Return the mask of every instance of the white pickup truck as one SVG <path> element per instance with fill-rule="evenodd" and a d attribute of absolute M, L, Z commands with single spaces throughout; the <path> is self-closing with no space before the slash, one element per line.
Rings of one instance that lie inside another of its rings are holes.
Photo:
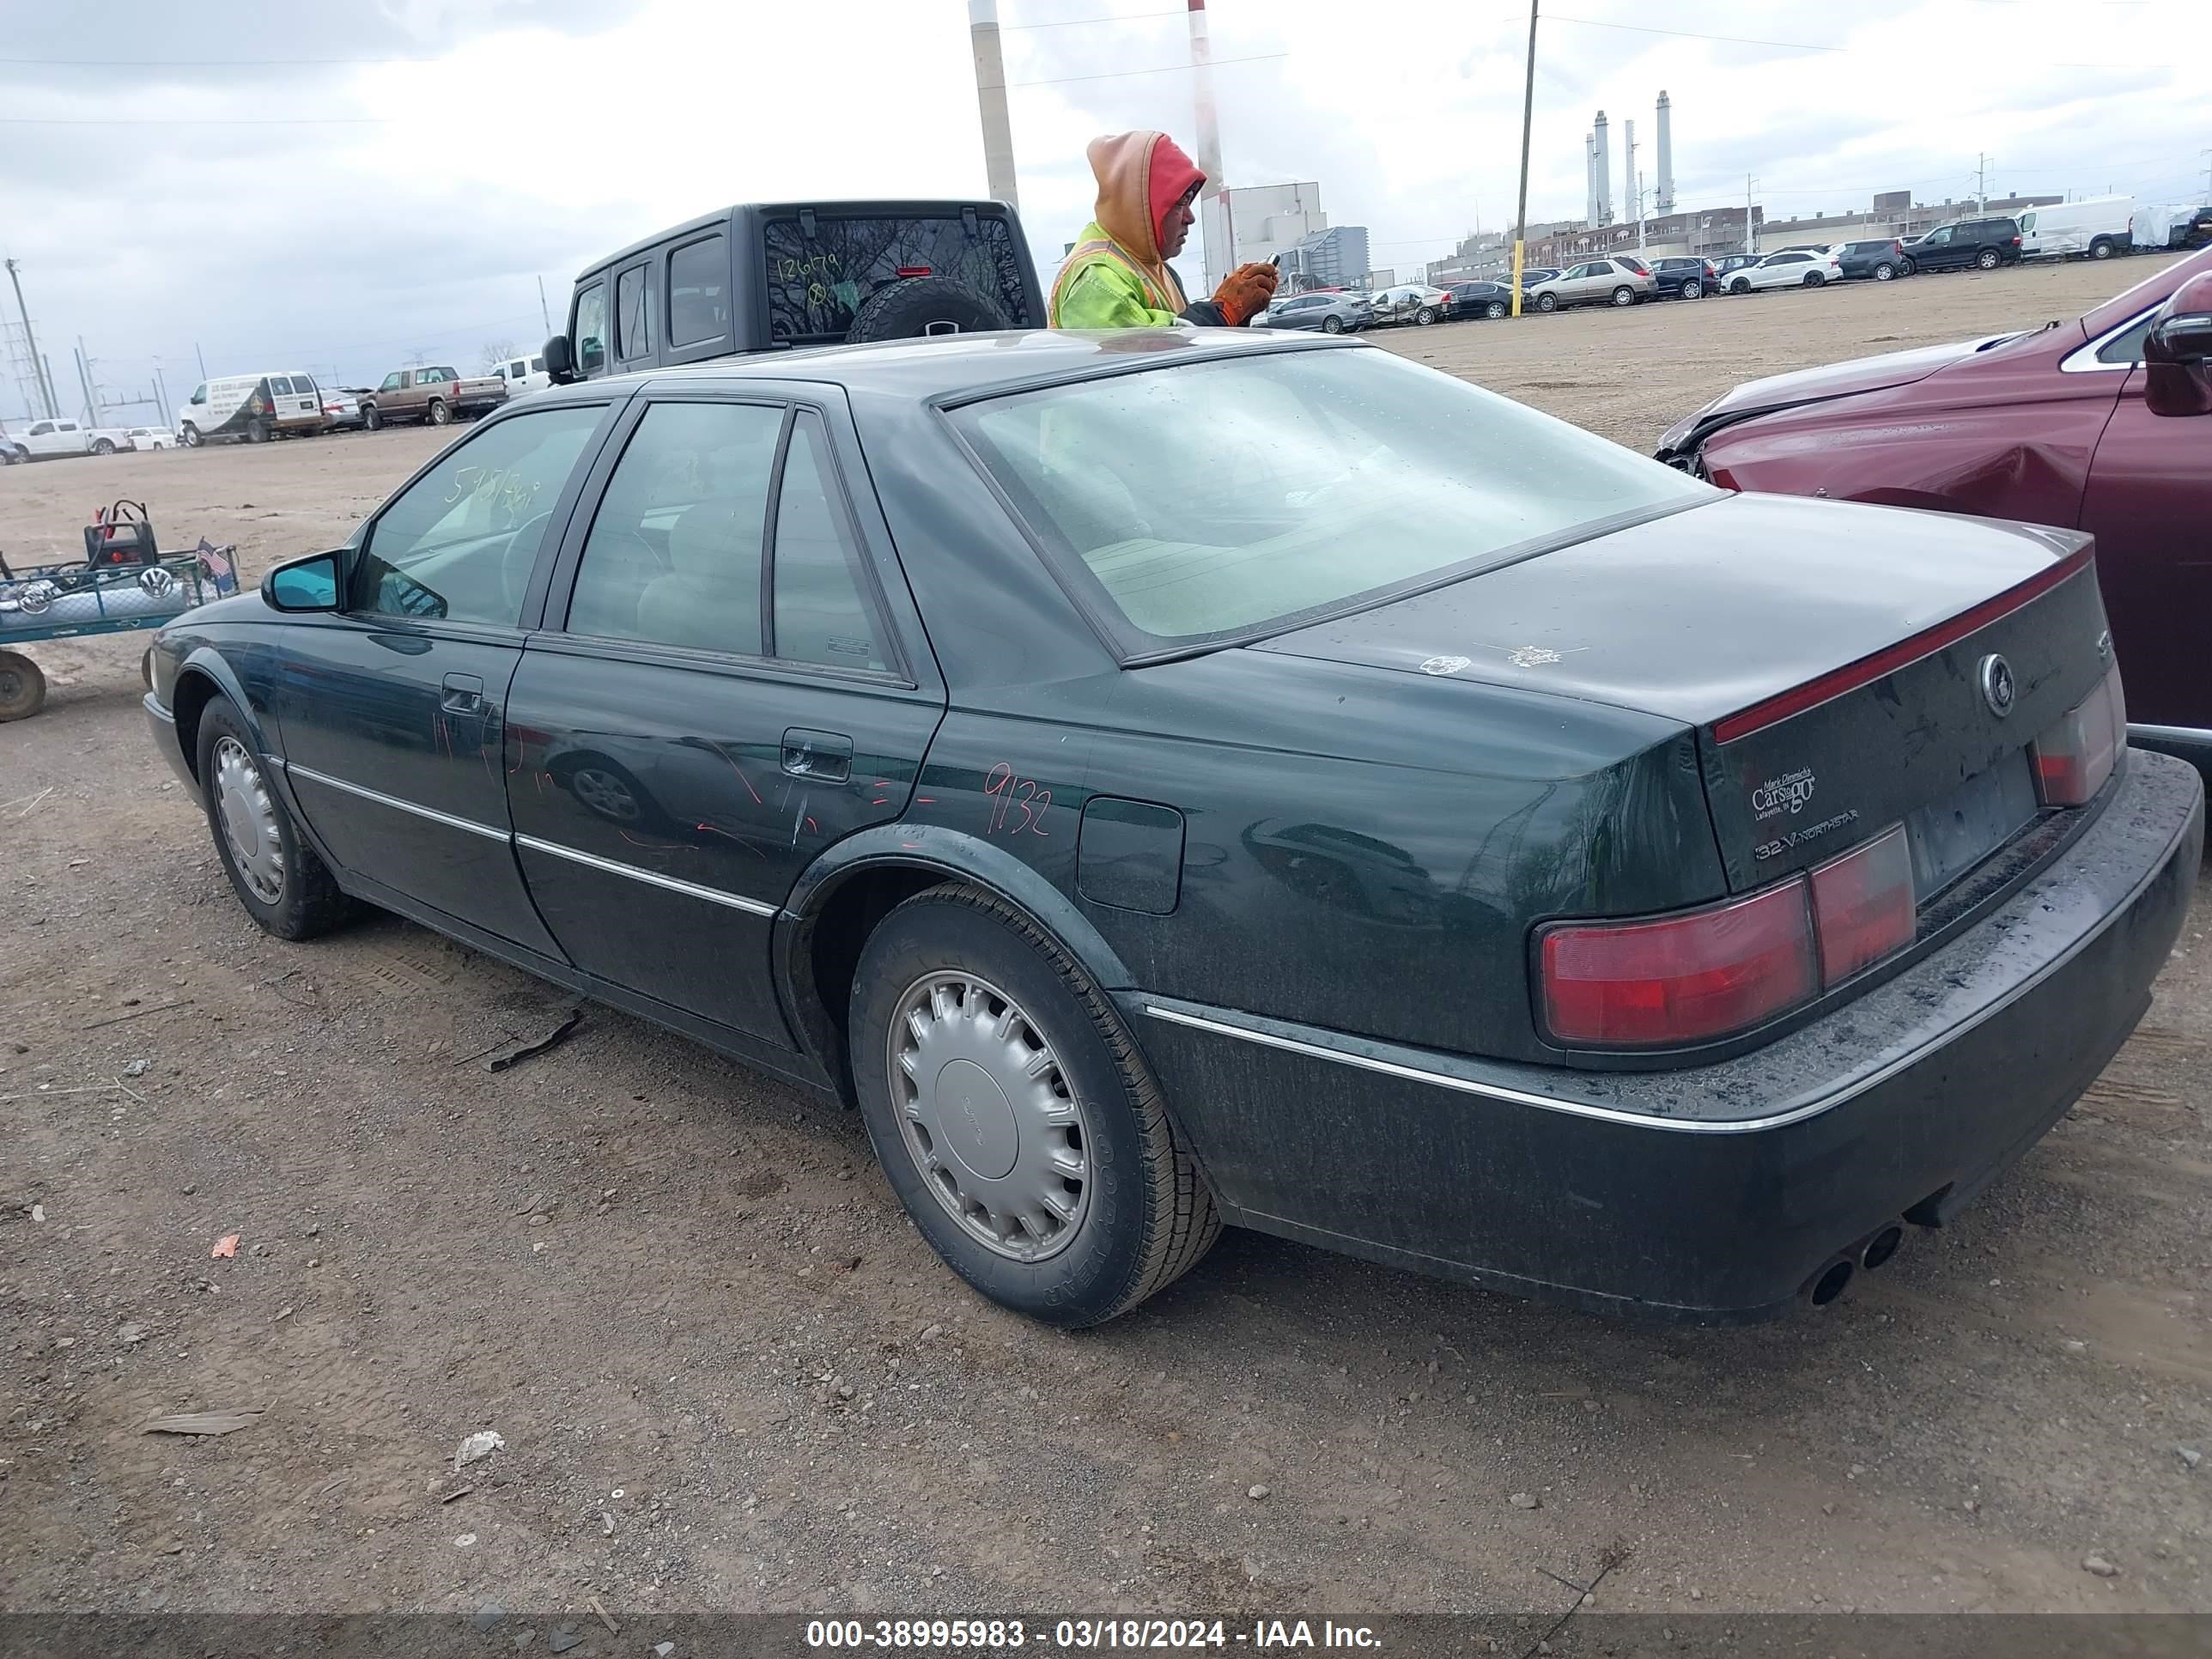
<path fill-rule="evenodd" d="M 127 428 L 89 428 L 70 419 L 41 419 L 32 422 L 15 437 L 31 460 L 90 454 L 108 455 L 133 447 Z"/>

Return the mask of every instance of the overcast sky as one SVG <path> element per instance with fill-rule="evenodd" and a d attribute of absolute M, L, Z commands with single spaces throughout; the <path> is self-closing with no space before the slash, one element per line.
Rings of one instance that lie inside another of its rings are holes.
<path fill-rule="evenodd" d="M 541 341 L 540 276 L 556 325 L 580 266 L 661 226 L 737 200 L 981 193 L 985 187 L 964 0 L 847 0 L 832 7 L 750 0 L 101 0 L 98 6 L 0 0 L 0 251 L 19 260 L 33 323 L 72 413 L 81 402 L 70 348 L 82 334 L 112 397 L 149 389 L 158 359 L 173 406 L 208 372 L 301 366 L 358 385 L 420 355 L 477 370 L 489 343 Z M 2205 200 L 2212 105 L 2203 91 L 2212 11 L 2202 0 L 1862 0 L 1850 6 L 1723 0 L 1680 8 L 1620 0 L 1566 0 L 1540 32 L 1529 218 L 1579 216 L 1584 204 L 1582 137 L 1598 106 L 1612 119 L 1618 206 L 1623 119 L 1634 118 L 1649 174 L 1656 94 L 1672 94 L 1678 207 L 1740 204 L 1748 171 L 1770 215 L 1863 206 L 1875 190 L 1911 188 L 1923 201 L 1971 196 L 1979 151 L 1992 156 L 1989 189 Z M 1227 181 L 1318 180 L 1331 222 L 1369 226 L 1376 263 L 1409 275 L 1469 229 L 1509 225 L 1513 213 L 1528 10 L 1516 0 L 1363 6 L 1346 0 L 1210 0 Z M 1044 271 L 1090 213 L 1084 143 L 1100 131 L 1159 125 L 1194 148 L 1182 0 L 1000 0 L 1024 216 Z M 19 416 L 24 403 L 0 361 L 0 415 Z"/>

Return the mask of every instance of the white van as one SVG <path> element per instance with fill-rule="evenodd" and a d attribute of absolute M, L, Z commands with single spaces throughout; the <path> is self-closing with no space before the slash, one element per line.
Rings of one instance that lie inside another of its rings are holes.
<path fill-rule="evenodd" d="M 2017 214 L 2023 258 L 2081 256 L 2099 260 L 2132 251 L 2131 222 L 2136 208 L 2133 198 L 2125 196 L 2109 197 L 2025 209 Z"/>
<path fill-rule="evenodd" d="M 176 428 L 179 441 L 188 447 L 218 438 L 260 442 L 276 436 L 322 431 L 328 423 L 319 388 L 312 376 L 301 371 L 248 374 L 209 380 L 196 388 L 187 404 L 177 411 Z"/>
<path fill-rule="evenodd" d="M 552 382 L 542 354 L 531 354 L 510 359 L 493 366 L 489 372 L 506 382 L 510 400 L 550 387 Z"/>

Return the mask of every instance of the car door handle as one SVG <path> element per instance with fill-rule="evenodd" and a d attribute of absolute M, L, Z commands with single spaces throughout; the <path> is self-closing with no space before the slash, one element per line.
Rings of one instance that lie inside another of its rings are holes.
<path fill-rule="evenodd" d="M 781 767 L 787 775 L 811 780 L 843 782 L 850 778 L 854 746 L 851 738 L 842 734 L 792 727 L 782 735 Z"/>
<path fill-rule="evenodd" d="M 471 714 L 479 712 L 483 707 L 483 683 L 477 676 L 455 672 L 444 675 L 442 681 L 441 708 L 449 713 Z"/>

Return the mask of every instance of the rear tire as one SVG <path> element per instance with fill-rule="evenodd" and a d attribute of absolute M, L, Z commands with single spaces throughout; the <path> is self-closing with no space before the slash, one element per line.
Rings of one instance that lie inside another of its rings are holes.
<path fill-rule="evenodd" d="M 1434 323 L 1437 319 L 1435 310 L 1432 307 L 1424 306 L 1417 310 L 1413 319 L 1418 326 L 1426 326 Z"/>
<path fill-rule="evenodd" d="M 1995 248 L 1984 248 L 1975 256 L 1975 263 L 1978 269 L 1987 271 L 1995 269 L 2002 263 L 2002 257 Z"/>
<path fill-rule="evenodd" d="M 1486 319 L 1492 320 L 1502 319 L 1508 316 L 1510 309 L 1506 302 L 1493 300 L 1486 306 L 1484 313 Z"/>
<path fill-rule="evenodd" d="M 2093 260 L 2103 260 L 2111 258 L 2116 252 L 2113 244 L 2107 239 L 2100 238 L 2093 241 L 2088 251 L 2088 257 Z"/>
<path fill-rule="evenodd" d="M 1818 288 L 1825 283 L 1826 278 L 1822 273 L 1816 271 L 1808 272 L 1803 281 L 1803 286 L 1809 288 Z"/>
<path fill-rule="evenodd" d="M 1218 1237 L 1222 1224 L 1201 1173 L 1177 1141 L 1158 1088 L 1108 999 L 1054 939 L 994 894 L 951 884 L 917 895 L 890 912 L 867 941 L 853 981 L 849 1024 L 851 1065 L 863 1121 L 887 1177 L 917 1228 L 946 1262 L 979 1293 L 1016 1312 L 1066 1328 L 1101 1323 L 1157 1293 L 1194 1265 Z"/>
<path fill-rule="evenodd" d="M 199 725 L 197 758 L 203 803 L 216 849 L 240 902 L 259 927 L 276 937 L 300 941 L 327 932 L 348 920 L 358 907 L 337 885 L 328 867 L 303 840 L 283 801 L 270 784 L 248 727 L 234 705 L 220 696 L 206 705 Z"/>
<path fill-rule="evenodd" d="M 1324 318 L 1321 325 L 1323 332 L 1332 334 L 1338 334 L 1343 331 L 1344 325 L 1340 318 L 1333 314 Z"/>
<path fill-rule="evenodd" d="M 264 424 L 258 420 L 248 422 L 245 433 L 246 441 L 250 443 L 258 444 L 267 441 L 269 434 Z"/>
<path fill-rule="evenodd" d="M 1704 289 L 1697 279 L 1688 279 L 1682 283 L 1680 291 L 1680 298 L 1687 301 L 1695 301 L 1703 297 Z"/>
<path fill-rule="evenodd" d="M 433 398 L 428 402 L 426 410 L 428 422 L 434 426 L 443 426 L 451 422 L 453 415 L 450 407 L 443 399 Z"/>
<path fill-rule="evenodd" d="M 33 660 L 14 651 L 0 651 L 0 723 L 26 719 L 39 714 L 46 701 L 47 686 L 44 673 Z"/>
<path fill-rule="evenodd" d="M 1889 262 L 1884 261 L 1876 264 L 1870 273 L 1875 280 L 1881 283 L 1893 281 L 1899 273 L 1895 265 Z"/>
<path fill-rule="evenodd" d="M 1626 307 L 1636 302 L 1637 295 L 1633 289 L 1626 284 L 1613 289 L 1610 295 L 1610 301 L 1615 307 Z"/>

